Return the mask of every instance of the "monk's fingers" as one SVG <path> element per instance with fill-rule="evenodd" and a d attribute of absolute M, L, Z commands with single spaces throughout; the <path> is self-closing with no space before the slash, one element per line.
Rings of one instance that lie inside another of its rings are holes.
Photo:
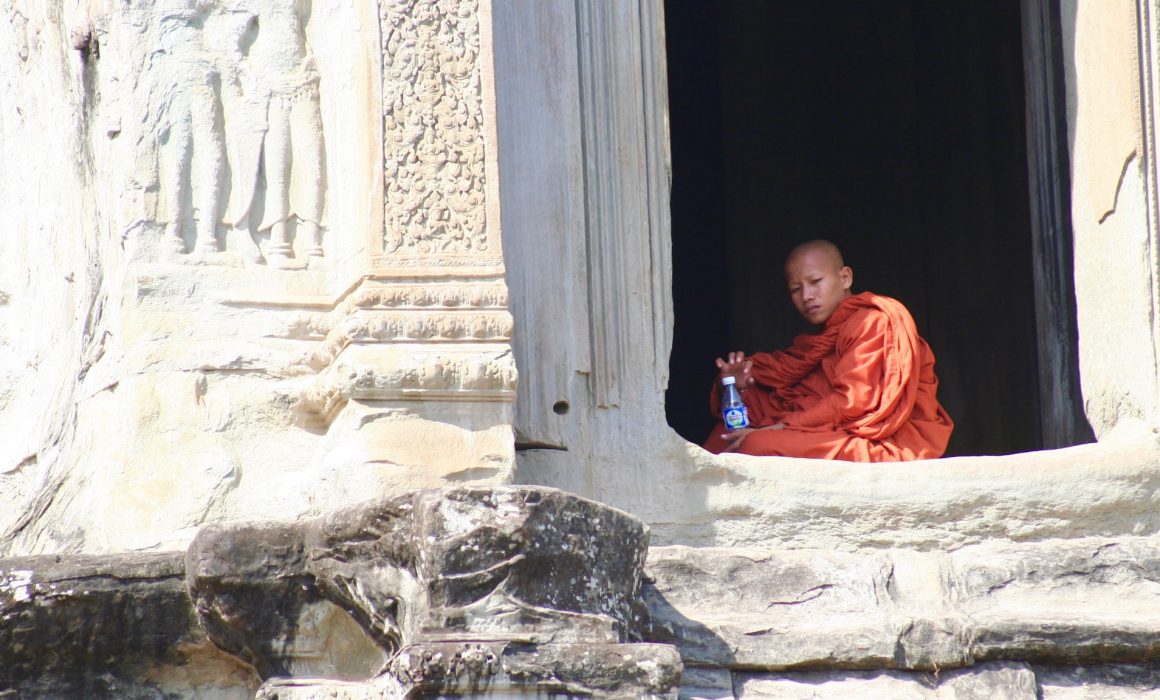
<path fill-rule="evenodd" d="M 738 381 L 742 388 L 747 388 L 753 383 L 753 379 L 750 373 L 752 368 L 752 362 L 746 359 L 741 368 L 741 376 Z"/>
<path fill-rule="evenodd" d="M 716 358 L 715 363 L 718 368 L 719 369 L 723 369 L 726 365 L 726 361 L 721 358 Z"/>
<path fill-rule="evenodd" d="M 751 431 L 747 429 L 739 429 L 741 430 L 732 431 L 725 433 L 721 436 L 728 444 L 724 451 L 727 452 L 734 452 L 738 450 L 744 440 Z"/>

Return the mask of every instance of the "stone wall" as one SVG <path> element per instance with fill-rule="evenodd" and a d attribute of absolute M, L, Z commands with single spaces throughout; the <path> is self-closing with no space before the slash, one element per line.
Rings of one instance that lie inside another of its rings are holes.
<path fill-rule="evenodd" d="M 0 237 L 0 548 L 0 690 L 49 697 L 386 697 L 449 694 L 734 697 L 1136 697 L 1157 688 L 1154 548 L 1160 536 L 1156 270 L 1155 3 L 1063 4 L 1082 384 L 1098 444 L 1040 453 L 879 466 L 709 455 L 667 428 L 662 404 L 671 334 L 662 4 L 488 0 L 90 0 L 0 0 L 0 201 L 15 235 Z M 503 487 L 517 482 L 564 488 L 612 507 L 546 489 Z"/>
<path fill-rule="evenodd" d="M 0 73 L 5 89 L 0 146 L 7 167 L 0 190 L 15 233 L 0 240 L 3 269 L 0 420 L 6 439 L 0 455 L 0 548 L 11 553 L 169 549 L 184 546 L 203 522 L 316 514 L 374 495 L 445 483 L 510 482 L 514 459 L 510 425 L 516 380 L 500 239 L 487 3 L 290 1 L 43 2 L 5 1 Z"/>
<path fill-rule="evenodd" d="M 556 490 L 524 487 L 434 489 L 373 501 L 302 522 L 220 524 L 202 530 L 185 553 L 40 556 L 0 560 L 0 689 L 24 697 L 252 697 L 269 698 L 532 697 L 554 692 L 568 697 L 769 698 L 1123 698 L 1150 697 L 1160 685 L 1159 558 L 1153 537 L 1084 537 L 1030 544 L 990 541 L 945 553 L 895 549 L 846 552 L 818 549 L 648 547 L 648 527 L 630 515 Z"/>
<path fill-rule="evenodd" d="M 1155 13 L 1153 2 L 1117 2 L 1101 8 L 1065 1 L 1062 8 L 1069 136 L 1071 145 L 1072 219 L 1074 229 L 1081 377 L 1087 416 L 1099 437 L 1133 422 L 1156 427 L 1158 405 L 1156 324 L 1157 225 L 1155 187 L 1154 114 L 1147 110 L 1157 55 L 1149 40 Z"/>

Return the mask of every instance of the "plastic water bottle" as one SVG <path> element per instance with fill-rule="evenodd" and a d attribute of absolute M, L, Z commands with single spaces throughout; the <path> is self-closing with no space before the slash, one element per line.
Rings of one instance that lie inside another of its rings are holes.
<path fill-rule="evenodd" d="M 747 408 L 735 384 L 736 379 L 732 376 L 724 376 L 722 380 L 722 390 L 720 404 L 723 419 L 726 429 L 731 431 L 749 427 Z"/>

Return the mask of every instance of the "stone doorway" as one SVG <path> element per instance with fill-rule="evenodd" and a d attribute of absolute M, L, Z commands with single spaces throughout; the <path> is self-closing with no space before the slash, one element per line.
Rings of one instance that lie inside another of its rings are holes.
<path fill-rule="evenodd" d="M 738 0 L 724 3 L 669 2 L 665 6 L 673 169 L 672 206 L 674 339 L 666 407 L 669 423 L 687 439 L 699 443 L 710 426 L 705 395 L 714 373 L 710 360 L 733 347 L 750 351 L 780 347 L 805 328 L 785 299 L 781 258 L 797 241 L 821 236 L 839 243 L 855 271 L 855 287 L 895 296 L 909 305 L 938 359 L 940 397 L 958 424 L 948 454 L 1008 454 L 1093 440 L 1080 410 L 1075 362 L 1074 292 L 1036 283 L 1037 275 L 1071 281 L 1071 260 L 1052 258 L 1033 245 L 1032 209 L 1028 174 L 1024 45 L 1032 28 L 1057 36 L 1050 16 L 1040 28 L 1025 18 L 1035 2 L 776 3 Z M 1051 335 L 1036 331 L 1036 306 L 1063 311 L 1071 326 Z M 1079 421 L 1061 432 L 1045 418 L 1043 403 L 1063 403 Z M 1047 230 L 1049 239 L 1070 235 L 1064 222 Z M 1032 100 L 1054 99 L 1033 89 Z"/>

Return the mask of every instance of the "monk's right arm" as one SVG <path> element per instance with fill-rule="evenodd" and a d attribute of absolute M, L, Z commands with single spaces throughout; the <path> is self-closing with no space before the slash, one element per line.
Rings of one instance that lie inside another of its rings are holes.
<path fill-rule="evenodd" d="M 709 392 L 709 411 L 719 419 L 722 412 L 720 405 L 720 387 L 722 387 L 722 377 L 729 375 L 738 377 L 737 384 L 749 415 L 749 424 L 756 428 L 777 424 L 778 412 L 769 388 L 754 382 L 754 378 L 749 372 L 753 365 L 753 360 L 769 353 L 757 353 L 747 356 L 741 353 L 730 353 L 728 359 L 738 359 L 738 355 L 742 360 L 731 364 L 721 359 L 717 359 L 717 366 L 720 371 Z"/>
<path fill-rule="evenodd" d="M 755 359 L 761 360 L 768 357 L 770 353 L 756 353 L 747 357 L 742 353 L 729 353 L 728 359 L 737 361 L 731 363 L 718 359 L 717 364 L 720 371 L 710 392 L 710 409 L 714 416 L 720 417 L 720 390 L 722 377 L 730 375 L 737 377 L 737 384 L 747 408 L 751 426 L 758 428 L 768 426 L 779 422 L 780 412 L 771 387 L 764 386 L 750 374 Z"/>

